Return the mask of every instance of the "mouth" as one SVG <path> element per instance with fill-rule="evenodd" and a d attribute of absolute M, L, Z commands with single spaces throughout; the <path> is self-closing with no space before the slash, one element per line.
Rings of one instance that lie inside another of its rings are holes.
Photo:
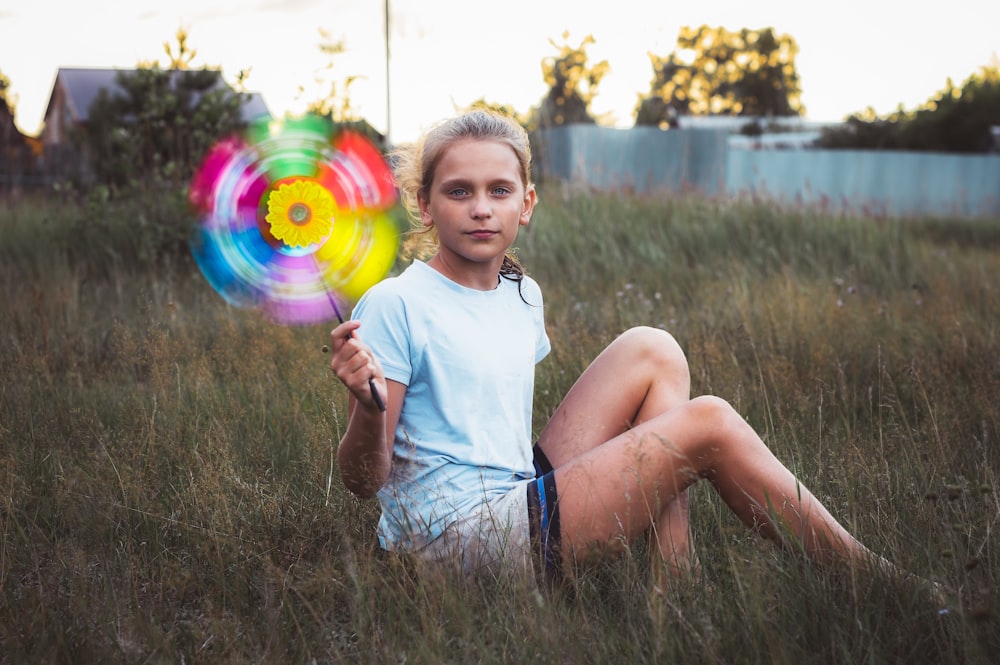
<path fill-rule="evenodd" d="M 481 230 L 476 230 L 467 232 L 467 235 L 473 238 L 478 239 L 489 239 L 499 234 L 498 232 L 484 229 L 479 229 Z"/>

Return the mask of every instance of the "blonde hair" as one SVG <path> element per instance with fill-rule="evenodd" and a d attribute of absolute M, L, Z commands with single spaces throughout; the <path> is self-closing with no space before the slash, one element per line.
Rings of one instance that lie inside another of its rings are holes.
<path fill-rule="evenodd" d="M 407 258 L 426 258 L 436 251 L 438 241 L 435 228 L 422 226 L 418 200 L 428 198 L 437 166 L 448 149 L 462 139 L 495 140 L 510 146 L 517 158 L 521 180 L 526 190 L 531 187 L 531 150 L 527 132 L 514 118 L 486 108 L 478 107 L 438 123 L 426 132 L 415 144 L 401 148 L 393 153 L 395 174 L 402 202 L 410 219 L 411 229 L 406 235 L 402 254 Z M 504 275 L 515 275 L 517 280 L 525 272 L 511 251 L 507 252 L 500 273 Z"/>

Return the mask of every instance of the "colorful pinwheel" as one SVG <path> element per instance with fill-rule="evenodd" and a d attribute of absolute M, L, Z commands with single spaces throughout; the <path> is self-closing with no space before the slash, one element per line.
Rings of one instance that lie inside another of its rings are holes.
<path fill-rule="evenodd" d="M 257 308 L 281 324 L 312 324 L 338 319 L 371 286 L 386 276 L 395 261 L 399 245 L 396 224 L 387 213 L 397 200 L 391 173 L 380 151 L 363 135 L 347 130 L 338 131 L 328 119 L 308 115 L 300 119 L 253 123 L 244 134 L 220 142 L 209 152 L 191 182 L 189 198 L 200 220 L 191 243 L 194 258 L 209 283 L 233 306 Z"/>

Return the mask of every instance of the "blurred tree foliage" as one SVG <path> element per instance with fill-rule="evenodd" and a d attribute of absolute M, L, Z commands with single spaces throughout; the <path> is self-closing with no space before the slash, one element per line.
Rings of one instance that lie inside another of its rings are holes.
<path fill-rule="evenodd" d="M 559 51 L 558 55 L 544 58 L 541 64 L 545 81 L 550 89 L 538 106 L 529 113 L 528 127 L 535 129 L 574 124 L 596 124 L 596 120 L 590 111 L 590 105 L 597 93 L 598 86 L 609 69 L 609 64 L 605 60 L 590 66 L 586 50 L 596 40 L 590 35 L 584 38 L 578 46 L 569 46 L 569 33 L 562 33 L 563 44 L 559 45 L 550 40 L 551 44 Z"/>
<path fill-rule="evenodd" d="M 227 85 L 217 68 L 190 69 L 194 51 L 187 46 L 185 30 L 177 32 L 177 51 L 173 52 L 169 44 L 164 44 L 172 67 L 164 70 L 158 63 L 140 63 L 136 70 L 122 72 L 116 77 L 117 89 L 100 91 L 88 111 L 89 119 L 74 138 L 83 149 L 96 182 L 116 188 L 132 183 L 148 182 L 150 177 L 155 176 L 174 182 L 187 182 L 210 146 L 219 139 L 244 127 L 241 110 L 247 99 L 241 88 L 247 71 L 240 71 L 236 90 Z"/>
<path fill-rule="evenodd" d="M 15 105 L 14 100 L 12 100 L 9 92 L 10 84 L 9 78 L 0 69 L 0 103 L 3 103 L 10 111 L 13 115 Z"/>
<path fill-rule="evenodd" d="M 386 137 L 377 130 L 366 120 L 358 115 L 351 104 L 350 95 L 351 86 L 359 77 L 354 75 L 350 75 L 338 80 L 330 76 L 335 64 L 335 57 L 345 52 L 346 48 L 343 40 L 334 40 L 328 31 L 321 28 L 319 50 L 328 58 L 323 67 L 314 74 L 314 81 L 320 91 L 320 96 L 308 103 L 306 112 L 327 118 L 332 122 L 335 129 L 347 129 L 365 136 L 383 151 L 387 150 Z M 305 87 L 299 85 L 299 95 L 305 95 Z"/>
<path fill-rule="evenodd" d="M 469 105 L 465 110 L 480 109 L 486 109 L 515 119 L 520 124 L 526 127 L 529 119 L 520 114 L 510 105 L 489 101 L 484 98 L 480 98 Z"/>
<path fill-rule="evenodd" d="M 163 44 L 164 50 L 168 58 L 168 69 L 190 69 L 192 63 L 197 54 L 197 50 L 189 47 L 187 42 L 188 36 L 186 29 L 180 28 L 175 35 L 176 41 L 176 51 L 174 45 L 168 41 Z"/>
<path fill-rule="evenodd" d="M 81 138 L 97 181 L 112 186 L 119 186 L 154 175 L 182 181 L 189 179 L 209 147 L 220 138 L 244 127 L 240 109 L 245 100 L 243 95 L 228 88 L 217 70 L 164 70 L 155 65 L 119 74 L 116 81 L 119 87 L 117 91 L 102 90 L 90 107 L 88 123 L 81 129 Z"/>
<path fill-rule="evenodd" d="M 307 110 L 311 113 L 330 117 L 335 123 L 351 123 L 359 120 L 350 104 L 350 88 L 359 76 L 348 76 L 340 80 L 333 79 L 328 75 L 334 68 L 334 58 L 345 51 L 344 40 L 334 41 L 328 31 L 320 28 L 320 33 L 322 40 L 319 46 L 320 50 L 327 58 L 325 65 L 315 75 L 315 83 L 326 90 L 323 96 L 312 101 L 308 105 Z M 300 95 L 305 92 L 303 87 L 299 86 Z"/>
<path fill-rule="evenodd" d="M 984 67 L 972 75 L 958 88 L 948 79 L 946 86 L 917 110 L 909 112 L 901 108 L 881 118 L 871 108 L 849 117 L 843 126 L 827 128 L 822 133 L 818 143 L 819 147 L 831 149 L 877 149 L 965 153 L 982 153 L 995 149 L 991 127 L 1000 126 L 1000 63 Z"/>
<path fill-rule="evenodd" d="M 0 194 L 34 176 L 37 169 L 36 151 L 32 147 L 40 148 L 40 143 L 24 137 L 16 126 L 14 120 L 16 101 L 15 97 L 10 91 L 10 79 L 0 70 Z"/>
<path fill-rule="evenodd" d="M 654 74 L 648 95 L 640 96 L 636 109 L 636 125 L 667 127 L 676 126 L 676 119 L 683 115 L 725 115 L 755 117 L 796 116 L 805 112 L 800 100 L 801 92 L 795 61 L 799 46 L 789 35 L 776 35 L 772 28 L 731 32 L 721 27 L 714 28 L 704 25 L 698 28 L 685 27 L 678 33 L 677 50 L 664 57 L 650 54 Z"/>

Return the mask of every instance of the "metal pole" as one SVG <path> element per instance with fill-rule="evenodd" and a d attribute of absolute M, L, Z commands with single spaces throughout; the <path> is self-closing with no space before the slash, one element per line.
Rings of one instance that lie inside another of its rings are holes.
<path fill-rule="evenodd" d="M 390 74 L 390 17 L 389 0 L 384 0 L 384 16 L 385 38 L 385 67 L 386 89 L 386 145 L 391 147 L 391 97 Z"/>

